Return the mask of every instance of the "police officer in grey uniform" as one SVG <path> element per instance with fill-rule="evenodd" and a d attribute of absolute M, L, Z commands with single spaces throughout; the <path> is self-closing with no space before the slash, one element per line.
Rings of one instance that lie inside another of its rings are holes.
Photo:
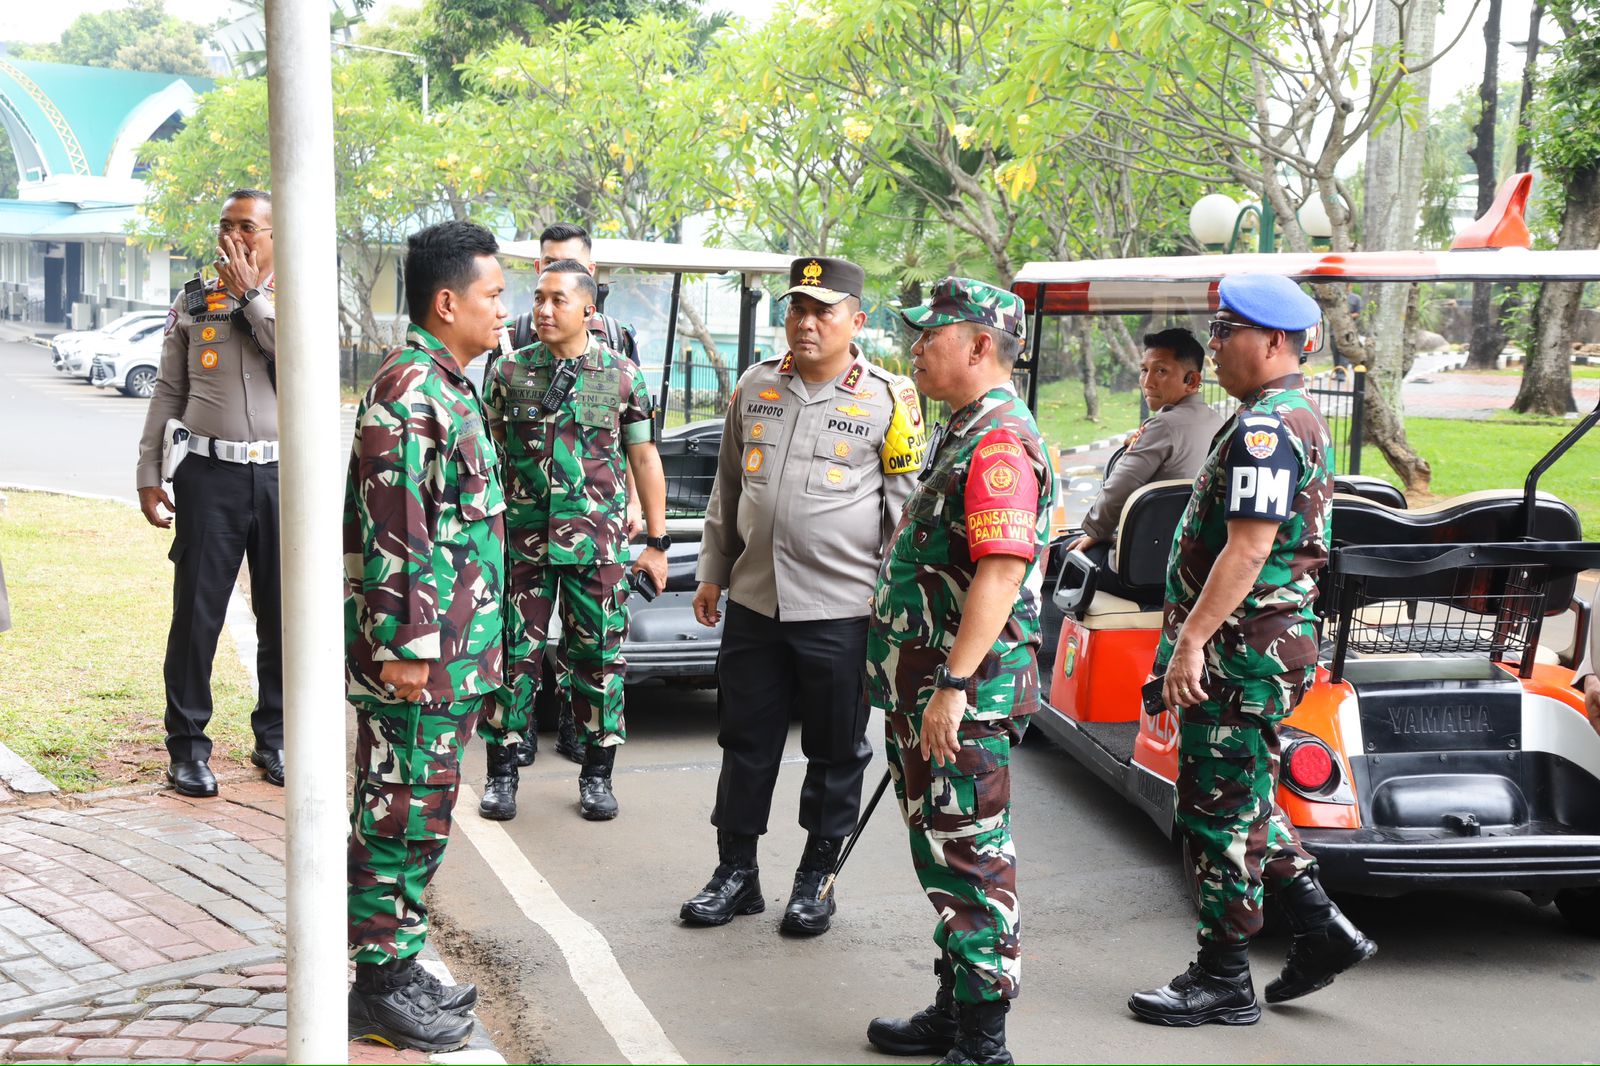
<path fill-rule="evenodd" d="M 741 378 L 727 413 L 699 560 L 695 613 L 701 624 L 716 625 L 720 593 L 728 591 L 727 618 L 718 662 L 721 771 L 711 822 L 718 828 L 719 863 L 710 882 L 679 910 L 682 921 L 713 926 L 764 909 L 756 859 L 757 839 L 764 833 L 791 716 L 798 711 L 807 763 L 798 819 L 809 835 L 782 923 L 783 931 L 810 936 L 827 931 L 836 903 L 816 897 L 857 817 L 863 775 L 870 758 L 863 693 L 867 616 L 879 555 L 921 468 L 926 435 L 913 383 L 869 363 L 852 341 L 866 320 L 859 307 L 865 271 L 847 260 L 803 256 L 792 265 L 785 323 L 789 352 L 750 368 Z"/>
<path fill-rule="evenodd" d="M 191 281 L 169 312 L 159 373 L 140 444 L 136 478 L 141 508 L 150 524 L 167 529 L 176 518 L 176 535 L 169 556 L 175 565 L 174 606 L 165 659 L 166 725 L 170 784 L 184 796 L 213 796 L 218 786 L 208 764 L 212 746 L 204 731 L 212 713 L 210 678 L 218 640 L 241 561 L 248 557 L 252 603 L 257 620 L 259 694 L 251 720 L 256 743 L 252 759 L 272 784 L 283 785 L 283 718 L 279 557 L 276 366 L 271 197 L 267 192 L 242 188 L 226 198 L 218 225 L 217 282 L 206 287 Z M 162 488 L 163 441 L 169 419 L 179 419 L 189 434 L 189 452 L 172 475 L 173 497 Z"/>

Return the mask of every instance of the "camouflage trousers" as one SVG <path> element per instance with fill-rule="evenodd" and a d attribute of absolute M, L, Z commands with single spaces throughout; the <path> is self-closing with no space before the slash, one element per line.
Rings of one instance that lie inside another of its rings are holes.
<path fill-rule="evenodd" d="M 933 938 L 954 977 L 955 999 L 968 1003 L 1014 1000 L 1020 990 L 1020 938 L 1016 859 L 1010 824 L 1010 751 L 1026 729 L 1027 717 L 963 721 L 959 730 L 961 746 L 954 768 L 931 766 L 918 750 L 922 711 L 931 695 L 932 665 L 915 691 L 896 691 L 892 682 L 897 673 L 905 680 L 898 649 L 890 647 L 885 663 L 868 662 L 868 691 L 872 706 L 885 709 L 886 749 L 889 772 L 909 836 L 912 861 L 918 880 L 938 916 Z"/>
<path fill-rule="evenodd" d="M 1285 886 L 1314 864 L 1276 801 L 1281 752 L 1276 724 L 1293 710 L 1310 679 L 1310 670 L 1254 679 L 1213 679 L 1206 684 L 1213 698 L 1184 709 L 1179 728 L 1176 820 L 1192 863 L 1199 917 L 1197 934 L 1202 945 L 1212 942 L 1235 943 L 1249 940 L 1262 930 L 1264 892 Z"/>
<path fill-rule="evenodd" d="M 355 961 L 373 963 L 409 958 L 421 950 L 428 931 L 428 914 L 422 896 L 444 857 L 460 780 L 460 756 L 479 719 L 483 696 L 442 703 L 358 704 L 354 786 L 348 858 L 348 942 Z"/>
<path fill-rule="evenodd" d="M 587 747 L 619 746 L 625 739 L 622 643 L 627 629 L 625 566 L 616 562 L 577 566 L 549 566 L 513 559 L 509 565 L 506 595 L 507 684 L 496 697 L 477 731 L 488 743 L 497 745 L 526 737 L 533 728 L 534 698 L 538 692 L 551 621 L 559 601 L 562 631 L 556 661 L 565 668 L 575 721 Z"/>

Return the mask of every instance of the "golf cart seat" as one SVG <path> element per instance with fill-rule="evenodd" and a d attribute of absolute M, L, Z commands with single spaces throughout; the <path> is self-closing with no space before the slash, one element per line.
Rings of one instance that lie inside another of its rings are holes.
<path fill-rule="evenodd" d="M 1404 495 L 1398 488 L 1379 478 L 1362 475 L 1347 474 L 1334 476 L 1335 493 L 1352 496 L 1357 496 L 1401 510 L 1407 509 L 1408 503 Z"/>
<path fill-rule="evenodd" d="M 1177 526 L 1194 488 L 1192 481 L 1180 479 L 1150 483 L 1137 489 L 1124 504 L 1112 547 L 1102 562 L 1081 551 L 1069 552 L 1058 577 L 1055 604 L 1090 629 L 1159 629 L 1167 563 Z"/>

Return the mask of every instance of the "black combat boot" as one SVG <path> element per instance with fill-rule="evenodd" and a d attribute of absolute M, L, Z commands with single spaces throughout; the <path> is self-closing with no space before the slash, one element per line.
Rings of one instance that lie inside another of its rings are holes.
<path fill-rule="evenodd" d="M 395 1048 L 437 1052 L 453 1051 L 465 1045 L 473 1030 L 474 1021 L 471 1017 L 443 1010 L 438 1002 L 418 977 L 420 970 L 412 959 L 399 962 L 379 964 L 358 963 L 356 979 L 348 995 L 348 1024 L 350 1040 L 370 1039 Z"/>
<path fill-rule="evenodd" d="M 487 777 L 479 808 L 481 817 L 493 820 L 512 820 L 517 814 L 516 794 L 519 780 L 517 756 L 514 746 L 486 744 Z"/>
<path fill-rule="evenodd" d="M 476 986 L 470 983 L 447 986 L 427 968 L 419 964 L 416 968 L 416 981 L 438 1004 L 441 1010 L 447 1012 L 463 1012 L 472 1008 L 477 1003 L 478 995 Z"/>
<path fill-rule="evenodd" d="M 1361 933 L 1336 907 L 1320 885 L 1314 870 L 1301 875 L 1278 893 L 1277 898 L 1283 907 L 1294 934 L 1282 974 L 1267 986 L 1265 995 L 1268 1003 L 1278 1003 L 1297 998 L 1326 987 L 1340 973 L 1373 956 L 1377 950 L 1376 944 Z"/>
<path fill-rule="evenodd" d="M 575 718 L 571 702 L 567 698 L 558 701 L 557 718 L 557 739 L 555 745 L 556 753 L 575 763 L 582 764 L 585 760 L 585 746 L 575 723 Z"/>
<path fill-rule="evenodd" d="M 1132 994 L 1128 1006 L 1140 1020 L 1163 1025 L 1184 1027 L 1216 1022 L 1232 1025 L 1251 1025 L 1259 1019 L 1261 1011 L 1253 990 L 1248 962 L 1248 943 L 1208 944 L 1201 948 L 1196 962 L 1164 987 Z"/>
<path fill-rule="evenodd" d="M 819 899 L 819 892 L 836 865 L 843 840 L 836 838 L 825 838 L 810 835 L 795 875 L 792 891 L 779 927 L 784 933 L 805 936 L 819 935 L 829 930 L 831 917 L 836 911 L 836 895 L 831 889 L 826 899 Z"/>
<path fill-rule="evenodd" d="M 530 725 L 524 740 L 511 746 L 515 748 L 518 767 L 528 767 L 534 764 L 538 748 L 537 733 L 535 727 Z"/>
<path fill-rule="evenodd" d="M 719 863 L 711 879 L 699 893 L 684 903 L 680 909 L 680 920 L 693 925 L 713 926 L 727 924 L 734 916 L 761 913 L 765 907 L 756 859 L 757 837 L 727 833 L 718 830 Z"/>
<path fill-rule="evenodd" d="M 933 1004 L 905 1019 L 875 1018 L 869 1024 L 867 1035 L 870 1043 L 881 1052 L 897 1055 L 947 1054 L 954 1047 L 958 1033 L 958 1016 L 953 994 L 954 976 L 948 962 L 941 958 L 934 962 L 934 971 L 938 979 L 938 987 Z"/>
<path fill-rule="evenodd" d="M 586 820 L 609 820 L 617 816 L 619 808 L 612 789 L 612 775 L 616 752 L 616 747 L 587 747 L 579 778 L 580 812 Z"/>
<path fill-rule="evenodd" d="M 1005 1045 L 1005 1016 L 1009 1009 L 1009 1001 L 958 1004 L 958 1030 L 955 1043 L 936 1064 L 1010 1064 L 1015 1061 Z"/>

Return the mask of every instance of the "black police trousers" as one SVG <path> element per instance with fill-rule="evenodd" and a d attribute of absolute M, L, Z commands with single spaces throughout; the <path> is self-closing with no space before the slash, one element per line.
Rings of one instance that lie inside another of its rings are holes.
<path fill-rule="evenodd" d="M 729 600 L 718 661 L 719 744 L 724 754 L 711 822 L 724 832 L 739 835 L 765 834 L 776 781 L 791 720 L 797 713 L 801 720 L 801 745 L 808 762 L 800 799 L 799 824 L 809 832 L 825 838 L 843 838 L 854 830 L 859 811 L 863 778 L 873 752 L 865 734 L 868 715 L 865 694 L 866 617 L 792 622 L 772 619 Z"/>
<path fill-rule="evenodd" d="M 257 620 L 259 698 L 250 720 L 258 748 L 283 748 L 283 705 L 281 651 L 281 617 L 277 465 L 236 464 L 193 453 L 180 464 L 173 481 L 175 538 L 169 555 L 175 566 L 173 612 L 165 659 L 167 749 L 172 760 L 207 760 L 213 745 L 204 732 L 213 712 L 210 682 L 218 641 L 242 560 L 249 558 L 251 601 Z"/>

